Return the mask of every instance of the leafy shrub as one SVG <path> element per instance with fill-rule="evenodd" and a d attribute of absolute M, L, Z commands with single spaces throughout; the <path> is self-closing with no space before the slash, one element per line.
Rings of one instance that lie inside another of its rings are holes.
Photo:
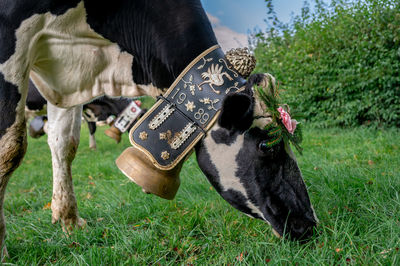
<path fill-rule="evenodd" d="M 280 88 L 284 90 L 283 96 L 288 103 L 296 105 L 296 109 L 302 113 L 306 119 L 321 127 L 366 125 L 392 127 L 400 127 L 400 0 L 366 0 L 355 3 L 347 1 L 333 1 L 329 7 L 321 1 L 315 0 L 314 12 L 310 12 L 309 4 L 305 2 L 301 15 L 294 18 L 287 24 L 281 23 L 275 15 L 271 0 L 266 0 L 269 9 L 267 21 L 268 27 L 267 32 L 255 34 L 254 39 L 256 45 L 255 52 L 258 62 L 256 70 L 260 72 L 269 72 L 277 77 L 280 82 Z"/>

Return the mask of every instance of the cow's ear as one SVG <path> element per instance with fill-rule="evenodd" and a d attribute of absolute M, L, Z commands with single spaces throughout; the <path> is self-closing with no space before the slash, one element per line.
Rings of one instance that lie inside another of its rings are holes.
<path fill-rule="evenodd" d="M 229 130 L 235 130 L 244 131 L 248 129 L 251 125 L 253 121 L 253 106 L 254 104 L 252 96 L 242 93 L 234 93 L 227 95 L 223 102 L 222 107 L 221 114 L 219 118 L 219 124 L 220 126 Z"/>

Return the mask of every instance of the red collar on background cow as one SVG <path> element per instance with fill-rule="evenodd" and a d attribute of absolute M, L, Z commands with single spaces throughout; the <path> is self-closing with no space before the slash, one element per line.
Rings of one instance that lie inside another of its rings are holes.
<path fill-rule="evenodd" d="M 191 62 L 178 77 L 163 96 L 161 96 L 151 109 L 139 120 L 131 130 L 129 135 L 132 145 L 142 151 L 157 168 L 164 170 L 172 169 L 192 150 L 194 146 L 214 124 L 219 115 L 223 99 L 228 93 L 241 91 L 244 87 L 245 81 L 229 63 L 220 47 L 216 45 L 206 50 Z"/>

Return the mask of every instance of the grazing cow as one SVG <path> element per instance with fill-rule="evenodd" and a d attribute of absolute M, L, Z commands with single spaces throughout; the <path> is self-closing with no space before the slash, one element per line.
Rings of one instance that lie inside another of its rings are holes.
<path fill-rule="evenodd" d="M 40 91 L 49 102 L 48 109 L 48 142 L 52 153 L 53 175 L 52 218 L 53 222 L 60 220 L 67 227 L 82 224 L 83 220 L 79 217 L 72 182 L 70 163 L 74 159 L 79 140 L 81 117 L 81 107 L 74 107 L 101 95 L 132 97 L 142 95 L 156 96 L 169 87 L 187 65 L 204 51 L 218 43 L 199 0 L 118 0 L 114 1 L 82 0 L 43 0 L 39 1 L 21 0 L 1 0 L 0 5 L 0 129 L 0 243 L 3 244 L 5 233 L 5 222 L 3 212 L 3 203 L 6 186 L 12 173 L 19 165 L 26 151 L 26 132 L 24 109 L 28 88 L 29 75 L 33 78 Z M 239 93 L 229 94 L 225 97 L 219 121 L 210 128 L 205 138 L 197 144 L 196 149 L 199 166 L 216 189 L 231 205 L 250 216 L 267 221 L 281 236 L 285 232 L 295 239 L 308 238 L 316 224 L 316 219 L 298 166 L 288 144 L 283 142 L 271 149 L 258 145 L 269 138 L 262 126 L 270 120 L 257 112 L 259 104 L 253 94 L 252 86 L 260 82 L 259 78 L 250 78 L 245 90 Z"/>
<path fill-rule="evenodd" d="M 95 134 L 97 126 L 96 127 L 96 122 L 106 121 L 111 116 L 117 116 L 130 104 L 131 100 L 124 98 L 120 98 L 114 99 L 106 97 L 103 97 L 96 99 L 89 103 L 83 105 L 83 119 L 87 122 L 89 130 L 89 147 L 92 149 L 96 149 L 96 145 Z M 33 83 L 29 80 L 29 86 L 26 104 L 26 112 L 33 113 L 42 111 L 47 103 L 46 99 L 42 96 Z M 43 115 L 38 115 L 34 117 L 29 126 L 29 133 L 31 137 L 38 138 L 44 135 L 46 131 L 47 116 Z"/>

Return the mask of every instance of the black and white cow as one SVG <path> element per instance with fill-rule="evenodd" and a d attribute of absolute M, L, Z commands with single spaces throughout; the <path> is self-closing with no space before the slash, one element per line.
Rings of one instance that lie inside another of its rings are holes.
<path fill-rule="evenodd" d="M 111 115 L 116 117 L 130 104 L 131 100 L 124 98 L 109 98 L 105 96 L 94 100 L 89 103 L 83 105 L 83 109 L 82 113 L 84 119 L 87 123 L 89 131 L 89 145 L 90 149 L 96 149 L 97 146 L 95 137 L 95 133 L 97 128 L 96 123 L 99 122 L 107 122 L 107 120 Z M 34 113 L 42 111 L 47 103 L 46 99 L 42 96 L 33 83 L 29 80 L 29 86 L 26 104 L 26 112 Z M 31 137 L 38 138 L 42 136 L 46 133 L 47 129 L 46 122 L 47 124 L 47 116 L 43 115 L 35 115 L 29 126 L 29 133 Z"/>
<path fill-rule="evenodd" d="M 101 95 L 132 97 L 142 95 L 158 95 L 174 81 L 180 73 L 196 56 L 217 43 L 214 33 L 199 0 L 117 0 L 113 1 L 85 0 L 1 0 L 0 5 L 0 209 L 0 243 L 4 245 L 5 225 L 3 210 L 4 193 L 9 179 L 22 160 L 26 149 L 26 132 L 24 110 L 30 75 L 41 92 L 50 103 L 48 107 L 49 131 L 48 142 L 52 152 L 53 174 L 52 222 L 60 220 L 67 226 L 81 225 L 83 220 L 79 217 L 72 182 L 70 165 L 74 157 L 78 145 L 81 120 L 81 107 L 74 107 Z M 309 199 L 305 185 L 293 154 L 288 146 L 283 143 L 273 149 L 265 149 L 260 143 L 269 138 L 263 128 L 269 117 L 260 117 L 259 104 L 253 96 L 252 87 L 263 76 L 256 76 L 249 80 L 246 91 L 225 97 L 222 112 L 218 121 L 196 147 L 199 166 L 222 197 L 235 207 L 248 215 L 268 222 L 281 235 L 286 232 L 295 239 L 309 237 L 317 221 Z"/>

